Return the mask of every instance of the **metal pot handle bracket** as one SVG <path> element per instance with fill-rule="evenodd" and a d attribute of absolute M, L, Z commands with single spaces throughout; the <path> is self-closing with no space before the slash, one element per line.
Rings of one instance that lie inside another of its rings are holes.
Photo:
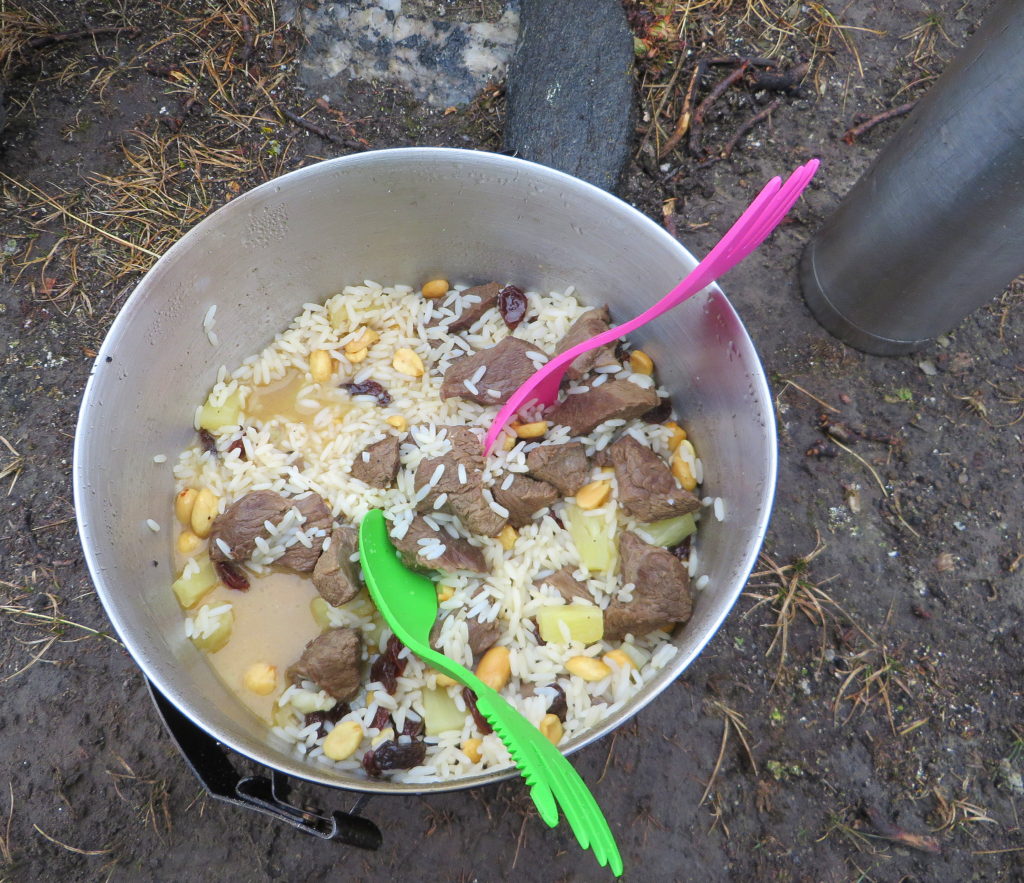
<path fill-rule="evenodd" d="M 300 809 L 287 802 L 290 783 L 286 775 L 272 768 L 270 776 L 239 776 L 222 745 L 191 721 L 174 706 L 146 679 L 147 685 L 158 714 L 189 767 L 212 797 L 242 808 L 262 813 L 324 840 L 333 840 L 362 849 L 377 850 L 383 842 L 381 832 L 374 823 L 358 814 L 369 800 L 369 795 L 360 796 L 350 812 L 333 811 L 328 817 Z"/>

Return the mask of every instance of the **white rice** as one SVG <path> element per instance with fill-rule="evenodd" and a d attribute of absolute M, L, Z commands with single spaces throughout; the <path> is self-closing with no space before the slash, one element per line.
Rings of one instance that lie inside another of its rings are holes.
<path fill-rule="evenodd" d="M 218 336 L 214 330 L 215 322 L 215 316 L 217 309 L 217 304 L 210 306 L 203 320 L 203 329 L 211 345 L 215 347 L 219 344 Z"/>
<path fill-rule="evenodd" d="M 149 529 L 155 533 L 159 532 L 161 528 L 159 523 L 151 518 L 146 520 L 146 525 Z"/>
<path fill-rule="evenodd" d="M 486 427 L 499 408 L 456 398 L 439 399 L 443 371 L 464 353 L 494 345 L 509 334 L 497 310 L 491 310 L 467 332 L 454 336 L 445 327 L 466 308 L 467 296 L 448 309 L 405 286 L 384 287 L 364 281 L 319 304 L 312 304 L 270 344 L 230 372 L 222 366 L 207 402 L 219 406 L 238 404 L 238 424 L 216 431 L 221 456 L 212 456 L 197 445 L 185 451 L 173 467 L 178 489 L 208 487 L 220 500 L 220 511 L 249 492 L 267 488 L 294 499 L 312 491 L 321 496 L 338 522 L 356 525 L 371 508 L 383 508 L 396 540 L 406 535 L 417 507 L 444 477 L 444 466 L 435 467 L 428 482 L 417 492 L 412 479 L 418 464 L 451 451 L 446 425 Z M 638 668 L 615 667 L 611 676 L 593 684 L 567 673 L 564 661 L 574 655 L 602 656 L 620 642 L 583 645 L 564 632 L 560 642 L 540 643 L 531 621 L 541 609 L 566 603 L 553 587 L 534 580 L 569 566 L 599 607 L 633 598 L 634 585 L 622 585 L 616 572 L 589 574 L 559 517 L 561 501 L 520 528 L 511 555 L 494 538 L 469 535 L 458 519 L 444 511 L 448 497 L 441 493 L 424 519 L 443 536 L 467 540 L 483 551 L 490 573 L 445 573 L 441 581 L 452 593 L 440 605 L 443 621 L 435 644 L 451 659 L 472 667 L 468 621 L 501 623 L 499 643 L 509 649 L 512 679 L 503 694 L 535 725 L 544 717 L 557 684 L 565 691 L 568 710 L 564 728 L 566 741 L 594 727 L 629 701 L 655 673 L 670 663 L 677 649 L 661 631 L 620 644 Z M 407 718 L 423 717 L 423 691 L 438 689 L 435 672 L 411 655 L 393 696 L 376 683 L 364 686 L 341 721 L 358 721 L 367 736 L 351 759 L 335 763 L 323 754 L 322 743 L 331 726 L 305 725 L 304 714 L 333 707 L 334 700 L 310 682 L 286 687 L 277 699 L 272 731 L 309 762 L 339 770 L 359 771 L 361 757 L 378 733 L 370 725 L 379 708 L 389 709 L 399 734 Z M 481 761 L 473 763 L 459 747 L 466 738 L 479 736 L 469 715 L 462 728 L 428 738 L 424 765 L 391 775 L 397 781 L 421 783 L 457 778 L 510 765 L 508 752 L 494 733 L 481 738 Z M 537 321 L 520 324 L 514 334 L 531 346 L 527 357 L 538 367 L 587 307 L 563 293 L 542 294 L 528 293 Z M 410 425 L 400 448 L 400 471 L 392 488 L 372 488 L 350 477 L 349 468 L 365 448 L 392 431 L 383 421 L 390 415 L 402 415 Z M 293 545 L 328 548 L 326 531 L 304 529 L 305 517 L 293 506 L 276 525 L 269 521 L 246 568 L 260 576 Z M 541 441 L 516 440 L 512 451 L 498 451 L 485 462 L 486 505 L 505 519 L 510 511 L 495 500 L 489 488 L 510 489 L 514 475 L 527 473 L 526 454 L 540 444 L 560 444 L 570 439 L 566 427 L 552 427 Z M 344 606 L 325 608 L 330 625 L 361 629 L 371 659 L 385 646 L 391 631 L 381 627 L 365 591 Z M 662 427 L 609 419 L 584 440 L 590 456 L 625 431 L 667 459 L 669 432 Z M 282 382 L 295 377 L 296 410 L 305 418 L 256 417 L 261 387 Z M 319 348 L 331 353 L 339 370 L 330 385 L 309 383 L 309 353 Z M 427 370 L 422 378 L 410 378 L 393 369 L 390 358 L 400 346 L 419 352 Z M 349 364 L 342 348 L 369 326 L 381 336 L 361 363 Z M 381 383 L 393 398 L 385 409 L 371 396 L 352 396 L 335 384 L 371 380 Z M 204 606 L 186 620 L 185 631 L 202 636 L 229 605 Z M 611 513 L 607 535 L 613 544 L 617 529 L 638 527 L 613 504 L 618 490 L 613 479 L 613 499 L 593 516 Z M 614 373 L 646 387 L 653 379 L 610 365 L 587 382 L 596 386 Z M 422 559 L 435 560 L 446 552 L 445 541 L 432 537 L 420 541 Z M 469 390 L 491 392 L 483 365 L 465 383 Z M 223 455 L 235 438 L 240 438 L 246 457 Z M 446 689 L 457 709 L 466 710 L 459 686 Z M 704 504 L 724 518 L 724 502 L 708 497 Z M 207 310 L 203 330 L 212 335 L 216 306 Z M 542 419 L 540 406 L 522 411 L 522 420 Z M 188 558 L 182 575 L 199 574 L 198 561 Z M 688 568 L 696 576 L 697 550 L 691 550 Z M 456 478 L 464 485 L 470 477 L 461 463 Z M 570 395 L 588 391 L 586 383 L 571 385 Z M 693 467 L 698 480 L 703 471 L 698 457 Z M 707 586 L 710 577 L 700 576 L 696 588 Z"/>

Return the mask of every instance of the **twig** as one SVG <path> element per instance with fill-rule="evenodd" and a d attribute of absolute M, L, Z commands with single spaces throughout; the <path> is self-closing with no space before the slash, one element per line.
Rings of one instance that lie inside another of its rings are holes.
<path fill-rule="evenodd" d="M 612 757 L 615 746 L 615 742 L 618 734 L 616 730 L 612 734 L 612 738 L 609 747 L 605 763 L 600 776 L 596 782 L 596 784 L 601 784 L 607 773 Z"/>
<path fill-rule="evenodd" d="M 744 76 L 748 66 L 748 61 L 743 61 L 737 69 L 733 71 L 714 86 L 711 91 L 699 105 L 694 113 L 690 125 L 688 146 L 691 154 L 698 157 L 702 153 L 701 145 L 705 116 L 712 106 L 727 90 Z"/>
<path fill-rule="evenodd" d="M 823 407 L 832 412 L 837 414 L 841 413 L 838 409 L 814 395 L 796 383 L 786 378 L 785 385 L 776 397 L 776 404 L 785 391 L 787 387 L 792 387 L 797 390 Z"/>
<path fill-rule="evenodd" d="M 693 113 L 693 107 L 696 91 L 703 76 L 707 69 L 706 61 L 700 61 L 695 67 L 690 79 L 685 95 L 680 115 L 672 134 L 659 151 L 659 159 L 668 155 L 678 145 L 689 129 Z"/>
<path fill-rule="evenodd" d="M 749 71 L 747 77 L 751 87 L 755 90 L 778 91 L 790 92 L 796 90 L 809 71 L 809 63 L 803 62 L 783 71 L 766 71 L 754 69 Z"/>
<path fill-rule="evenodd" d="M 242 63 L 248 62 L 251 58 L 255 49 L 255 42 L 248 14 L 242 13 L 240 17 L 241 30 L 244 42 L 239 58 Z"/>
<path fill-rule="evenodd" d="M 875 469 L 862 457 L 834 437 L 831 437 L 831 441 L 840 448 L 850 454 L 869 470 L 882 491 L 884 497 L 888 498 L 889 494 Z"/>
<path fill-rule="evenodd" d="M 908 847 L 933 854 L 941 854 L 941 847 L 936 838 L 926 835 L 919 835 L 908 832 L 886 820 L 878 810 L 872 807 L 866 807 L 865 813 L 871 825 L 877 832 L 875 836 L 898 843 Z"/>
<path fill-rule="evenodd" d="M 767 119 L 773 111 L 777 109 L 782 103 L 782 98 L 776 98 L 759 112 L 740 125 L 734 135 L 724 147 L 721 155 L 724 160 L 729 158 L 741 139 L 761 122 Z"/>
<path fill-rule="evenodd" d="M 287 119 L 311 133 L 340 146 L 357 149 L 362 149 L 363 145 L 354 139 L 344 137 L 330 131 L 319 125 L 308 120 L 286 108 L 278 108 L 281 114 Z"/>
<path fill-rule="evenodd" d="M 84 30 L 39 36 L 29 40 L 27 44 L 28 48 L 37 49 L 59 43 L 110 34 L 126 33 L 130 36 L 136 36 L 140 31 L 136 28 L 132 28 L 112 26 L 107 26 Z"/>
<path fill-rule="evenodd" d="M 848 144 L 852 144 L 862 135 L 880 123 L 905 115 L 911 111 L 916 104 L 915 100 L 883 112 L 872 117 L 860 124 L 850 128 L 842 135 L 842 141 Z"/>

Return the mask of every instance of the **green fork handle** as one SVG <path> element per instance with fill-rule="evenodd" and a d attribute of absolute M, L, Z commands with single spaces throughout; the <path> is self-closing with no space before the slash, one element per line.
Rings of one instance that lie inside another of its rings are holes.
<path fill-rule="evenodd" d="M 541 817 L 549 827 L 557 827 L 559 804 L 580 846 L 592 849 L 600 865 L 608 865 L 617 877 L 623 872 L 622 860 L 605 817 L 586 785 L 572 766 L 555 746 L 502 696 L 467 669 L 432 648 L 416 643 L 407 645 L 411 651 L 433 667 L 463 684 L 475 693 L 478 711 L 486 718 L 506 747 L 530 789 L 530 795 Z"/>

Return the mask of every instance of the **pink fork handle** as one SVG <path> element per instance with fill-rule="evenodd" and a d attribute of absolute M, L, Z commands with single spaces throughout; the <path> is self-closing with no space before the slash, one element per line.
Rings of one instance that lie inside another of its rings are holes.
<path fill-rule="evenodd" d="M 577 356 L 621 338 L 680 304 L 709 285 L 756 249 L 780 222 L 798 198 L 818 168 L 819 160 L 813 159 L 794 171 L 783 185 L 779 176 L 769 181 L 736 222 L 701 262 L 678 284 L 654 305 L 633 319 L 599 334 L 554 357 L 543 366 L 513 394 L 495 417 L 485 439 L 484 450 L 488 455 L 501 432 L 523 406 L 534 400 L 554 399 L 546 394 L 546 380 L 557 388 L 565 369 Z"/>

